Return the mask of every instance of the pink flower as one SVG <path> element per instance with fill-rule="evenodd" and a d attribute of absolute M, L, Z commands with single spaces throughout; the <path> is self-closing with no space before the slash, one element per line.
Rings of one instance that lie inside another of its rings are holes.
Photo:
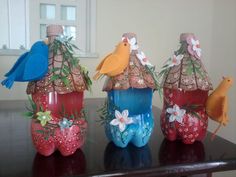
<path fill-rule="evenodd" d="M 189 53 L 193 56 L 197 58 L 198 59 L 202 58 L 201 57 L 201 50 L 199 40 L 198 41 L 195 37 L 191 36 L 188 36 L 186 40 L 188 44 L 188 48 L 187 48 Z"/>

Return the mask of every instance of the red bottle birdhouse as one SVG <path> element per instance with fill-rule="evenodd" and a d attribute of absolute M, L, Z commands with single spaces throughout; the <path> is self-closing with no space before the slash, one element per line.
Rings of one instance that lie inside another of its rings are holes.
<path fill-rule="evenodd" d="M 65 156 L 73 154 L 84 142 L 84 135 L 87 125 L 82 111 L 84 90 L 89 88 L 90 81 L 86 71 L 79 64 L 77 58 L 73 56 L 73 48 L 75 46 L 70 43 L 71 38 L 69 38 L 62 36 L 63 30 L 61 26 L 57 25 L 51 25 L 47 27 L 47 32 L 49 43 L 49 49 L 48 72 L 45 77 L 40 80 L 28 83 L 27 94 L 31 94 L 32 98 L 32 103 L 35 104 L 37 111 L 36 115 L 37 119 L 32 121 L 31 127 L 32 133 L 32 140 L 38 152 L 43 155 L 47 156 L 53 153 L 57 149 Z"/>
<path fill-rule="evenodd" d="M 210 81 L 207 73 L 202 63 L 201 56 L 201 50 L 199 42 L 193 34 L 188 34 L 184 33 L 186 34 L 181 34 L 180 39 L 181 44 L 180 49 L 175 52 L 172 58 L 169 59 L 163 67 L 160 73 L 163 77 L 162 83 L 163 91 L 164 104 L 161 116 L 161 125 L 162 131 L 166 138 L 172 141 L 177 139 L 181 139 L 185 144 L 191 144 L 197 140 L 201 141 L 205 136 L 207 128 L 208 122 L 208 117 L 205 110 L 205 104 L 208 97 L 208 91 L 212 89 L 212 85 Z"/>

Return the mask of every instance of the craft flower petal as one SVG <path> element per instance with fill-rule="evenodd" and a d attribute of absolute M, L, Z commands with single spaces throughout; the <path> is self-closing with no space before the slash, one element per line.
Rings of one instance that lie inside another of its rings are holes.
<path fill-rule="evenodd" d="M 51 111 L 46 111 L 44 112 L 39 112 L 35 115 L 37 115 L 37 118 L 40 122 L 42 126 L 45 126 L 47 122 L 51 120 L 52 119 L 51 115 Z"/>
<path fill-rule="evenodd" d="M 144 80 L 143 79 L 139 79 L 138 82 L 138 84 L 143 85 L 144 84 Z"/>
<path fill-rule="evenodd" d="M 133 123 L 133 120 L 132 119 L 128 117 L 129 113 L 128 110 L 124 110 L 121 114 L 119 111 L 115 110 L 115 119 L 114 119 L 109 123 L 111 124 L 109 125 L 118 126 L 120 131 L 123 132 L 125 130 L 126 126 L 127 125 Z"/>
<path fill-rule="evenodd" d="M 68 40 L 66 36 L 62 35 L 60 35 L 56 37 L 56 40 L 61 41 L 59 42 L 64 43 Z"/>
<path fill-rule="evenodd" d="M 180 55 L 175 56 L 177 55 L 173 55 L 173 56 L 170 60 L 168 66 L 169 64 L 169 68 L 170 67 L 176 66 L 180 64 L 182 59 L 183 59 L 184 55 L 180 54 Z"/>
<path fill-rule="evenodd" d="M 58 123 L 61 129 L 70 128 L 72 126 L 72 122 L 67 119 L 68 118 L 63 118 L 63 120 L 62 120 Z"/>
<path fill-rule="evenodd" d="M 145 52 L 139 51 L 136 55 L 139 60 L 140 60 L 141 64 L 145 66 L 145 65 L 152 66 L 153 66 L 149 61 L 145 55 L 144 53 Z"/>
<path fill-rule="evenodd" d="M 176 121 L 180 123 L 182 123 L 184 115 L 185 115 L 186 111 L 187 110 L 181 109 L 180 109 L 178 105 L 175 104 L 173 107 L 174 108 L 167 108 L 166 112 L 170 114 L 169 121 L 169 122 L 173 122 Z"/>
<path fill-rule="evenodd" d="M 196 39 L 190 36 L 187 38 L 188 47 L 188 49 L 187 47 L 189 53 L 193 56 L 194 56 L 199 59 L 201 58 L 201 51 L 200 44 L 199 40 Z"/>

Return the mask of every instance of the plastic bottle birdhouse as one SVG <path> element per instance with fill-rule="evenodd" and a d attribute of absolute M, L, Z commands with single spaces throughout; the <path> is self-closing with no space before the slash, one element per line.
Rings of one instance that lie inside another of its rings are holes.
<path fill-rule="evenodd" d="M 47 27 L 47 33 L 49 45 L 48 72 L 42 79 L 30 82 L 27 88 L 27 94 L 31 95 L 32 99 L 31 101 L 33 110 L 37 119 L 32 119 L 31 129 L 33 142 L 38 152 L 43 155 L 47 156 L 53 153 L 57 149 L 65 156 L 73 154 L 74 152 L 84 144 L 87 125 L 83 111 L 83 104 L 84 90 L 88 89 L 91 83 L 87 72 L 81 65 L 80 67 L 78 58 L 73 55 L 73 51 L 74 45 L 70 43 L 72 38 L 68 38 L 62 35 L 63 31 L 62 27 L 58 25 L 51 25 Z"/>
<path fill-rule="evenodd" d="M 177 139 L 181 139 L 185 144 L 191 144 L 197 140 L 201 141 L 205 136 L 207 128 L 208 122 L 208 117 L 206 113 L 205 106 L 208 96 L 208 91 L 212 89 L 212 85 L 209 78 L 207 73 L 202 63 L 200 45 L 194 34 L 183 33 L 180 37 L 180 49 L 175 52 L 174 53 L 173 57 L 169 59 L 163 67 L 160 73 L 163 77 L 162 83 L 164 103 L 161 116 L 161 125 L 162 131 L 166 138 L 172 141 Z"/>
<path fill-rule="evenodd" d="M 114 52 L 110 54 L 98 65 L 97 69 L 98 73 L 94 76 L 97 78 L 102 74 L 108 76 L 104 85 L 103 91 L 107 91 L 107 101 L 103 108 L 100 109 L 101 117 L 105 124 L 105 131 L 108 139 L 114 142 L 116 146 L 122 147 L 126 147 L 129 142 L 138 147 L 146 145 L 152 132 L 154 124 L 153 122 L 152 105 L 153 90 L 157 87 L 157 83 L 154 76 L 154 68 L 137 45 L 137 39 L 135 34 L 131 33 L 125 33 L 122 37 L 122 41 L 117 46 Z"/>

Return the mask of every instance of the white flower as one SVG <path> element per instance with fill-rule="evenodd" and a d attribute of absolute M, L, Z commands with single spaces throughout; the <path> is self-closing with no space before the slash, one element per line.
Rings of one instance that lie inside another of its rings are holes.
<path fill-rule="evenodd" d="M 117 82 L 115 85 L 115 87 L 120 87 L 120 83 Z"/>
<path fill-rule="evenodd" d="M 201 57 L 201 51 L 200 44 L 199 40 L 194 40 L 196 39 L 191 38 L 192 49 L 195 53 L 196 51 L 197 56 L 200 57 Z"/>
<path fill-rule="evenodd" d="M 141 64 L 145 66 L 146 65 L 153 66 L 149 61 L 145 55 L 144 52 L 140 51 L 136 54 L 136 55 L 139 60 L 140 60 Z"/>
<path fill-rule="evenodd" d="M 181 54 L 177 56 L 176 55 L 172 55 L 174 56 L 171 58 L 169 65 L 168 63 L 169 67 L 171 67 L 176 66 L 180 64 L 182 59 L 183 59 L 184 55 Z"/>
<path fill-rule="evenodd" d="M 139 79 L 138 82 L 140 85 L 144 84 L 144 80 L 143 79 Z"/>
<path fill-rule="evenodd" d="M 124 110 L 122 113 L 122 115 L 119 111 L 115 110 L 115 116 L 116 118 L 111 121 L 110 124 L 111 125 L 115 126 L 119 126 L 120 133 L 121 132 L 122 132 L 126 129 L 126 125 L 133 123 L 134 121 L 130 118 L 128 116 L 129 113 L 128 110 Z"/>
<path fill-rule="evenodd" d="M 170 114 L 171 114 L 169 118 L 169 122 L 173 122 L 176 121 L 180 123 L 182 123 L 183 119 L 184 114 L 185 116 L 186 110 L 182 109 L 180 109 L 178 105 L 175 104 L 173 107 L 174 108 L 169 108 L 165 111 Z"/>
<path fill-rule="evenodd" d="M 126 37 L 122 37 L 122 41 L 123 41 L 127 40 L 130 45 L 130 52 L 132 52 L 132 50 L 137 50 L 139 48 L 137 44 L 136 38 L 134 37 L 130 39 L 129 39 Z"/>

